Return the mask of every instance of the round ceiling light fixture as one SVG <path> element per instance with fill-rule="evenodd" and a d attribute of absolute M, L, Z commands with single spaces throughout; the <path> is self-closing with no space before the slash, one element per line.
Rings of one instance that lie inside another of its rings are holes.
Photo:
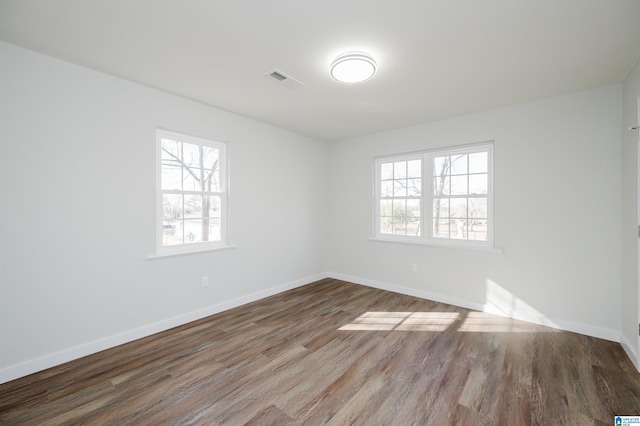
<path fill-rule="evenodd" d="M 371 57 L 364 53 L 360 52 L 349 52 L 341 55 L 332 62 L 330 69 L 331 76 L 336 80 L 343 83 L 360 83 L 370 79 L 376 74 L 376 63 Z"/>

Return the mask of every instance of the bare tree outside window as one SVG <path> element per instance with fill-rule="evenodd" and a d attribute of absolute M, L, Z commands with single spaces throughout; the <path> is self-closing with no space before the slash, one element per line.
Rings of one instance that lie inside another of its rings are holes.
<path fill-rule="evenodd" d="M 434 236 L 441 236 L 440 229 L 442 225 L 446 225 L 447 230 L 446 235 L 450 235 L 449 200 L 443 200 L 442 197 L 451 193 L 450 182 L 451 184 L 451 169 L 454 164 L 466 156 L 459 155 L 453 156 L 435 157 L 434 162 L 434 231 L 433 229 Z M 441 213 L 445 213 L 444 215 L 445 219 L 441 219 Z M 443 212 L 443 202 L 447 206 Z"/>
<path fill-rule="evenodd" d="M 478 152 L 434 157 L 433 161 L 434 179 L 433 234 L 434 238 L 442 238 L 487 241 L 487 222 L 488 218 L 487 205 L 488 183 L 488 156 L 486 152 Z"/>
<path fill-rule="evenodd" d="M 375 159 L 375 235 L 381 239 L 440 245 L 449 244 L 446 240 L 451 240 L 451 245 L 459 245 L 461 241 L 474 241 L 473 245 L 491 245 L 492 214 L 490 210 L 492 195 L 492 171 L 493 145 L 491 142 L 444 149 L 394 155 Z"/>
<path fill-rule="evenodd" d="M 382 178 L 380 188 L 380 232 L 386 234 L 419 236 L 421 232 L 420 226 L 421 218 L 422 166 L 422 162 L 419 158 L 411 160 L 388 162 L 381 165 Z"/>
<path fill-rule="evenodd" d="M 160 141 L 161 157 L 162 224 L 162 246 L 169 246 L 221 240 L 221 211 L 223 194 L 221 168 L 221 152 L 219 148 L 205 144 L 184 142 L 178 138 L 162 137 Z"/>

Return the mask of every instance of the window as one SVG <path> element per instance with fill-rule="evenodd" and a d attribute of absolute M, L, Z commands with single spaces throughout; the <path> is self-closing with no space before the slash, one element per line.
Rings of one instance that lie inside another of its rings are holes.
<path fill-rule="evenodd" d="M 380 162 L 380 225 L 379 229 L 381 234 L 421 236 L 422 176 L 422 157 L 402 158 L 390 159 L 386 162 Z"/>
<path fill-rule="evenodd" d="M 164 254 L 201 251 L 225 246 L 227 234 L 227 185 L 226 144 L 166 131 L 157 130 L 157 143 L 159 167 L 158 171 L 157 242 L 157 251 Z"/>
<path fill-rule="evenodd" d="M 376 239 L 413 242 L 427 244 L 492 246 L 492 161 L 493 145 L 487 143 L 450 149 L 415 153 L 377 158 L 375 162 L 375 199 L 374 218 Z"/>

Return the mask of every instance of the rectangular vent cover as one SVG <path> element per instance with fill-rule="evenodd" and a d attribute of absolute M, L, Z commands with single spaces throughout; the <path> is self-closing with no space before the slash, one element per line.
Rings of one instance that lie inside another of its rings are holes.
<path fill-rule="evenodd" d="M 275 71 L 270 74 L 271 78 L 272 77 L 279 81 L 285 80 L 287 77 L 283 75 L 276 71 Z"/>
<path fill-rule="evenodd" d="M 274 81 L 286 87 L 293 89 L 303 85 L 303 83 L 297 80 L 292 77 L 287 75 L 281 71 L 276 69 L 274 69 L 264 74 L 270 78 Z"/>

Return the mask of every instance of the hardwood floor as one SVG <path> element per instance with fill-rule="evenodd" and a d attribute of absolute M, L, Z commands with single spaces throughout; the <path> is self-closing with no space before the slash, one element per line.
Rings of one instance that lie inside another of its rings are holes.
<path fill-rule="evenodd" d="M 327 279 L 1 385 L 0 386 L 0 425 L 114 424 L 309 425 L 612 425 L 614 415 L 640 415 L 640 376 L 617 343 L 511 320 L 444 304 L 334 280 Z"/>

